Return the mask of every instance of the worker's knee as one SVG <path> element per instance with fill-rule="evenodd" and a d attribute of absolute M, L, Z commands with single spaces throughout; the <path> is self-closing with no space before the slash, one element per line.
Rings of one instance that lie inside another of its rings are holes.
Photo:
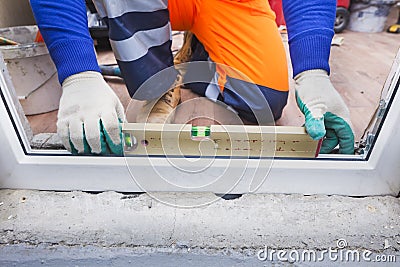
<path fill-rule="evenodd" d="M 248 121 L 259 124 L 267 124 L 279 119 L 281 117 L 283 109 L 287 103 L 288 91 L 281 91 L 235 79 L 229 77 L 223 93 L 223 102 L 234 108 L 239 114 L 239 116 Z"/>

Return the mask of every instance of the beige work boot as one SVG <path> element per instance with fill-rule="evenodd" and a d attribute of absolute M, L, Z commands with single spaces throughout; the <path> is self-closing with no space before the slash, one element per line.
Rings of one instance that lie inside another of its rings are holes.
<path fill-rule="evenodd" d="M 174 118 L 174 112 L 176 107 L 179 103 L 180 99 L 180 86 L 182 79 L 178 74 L 178 78 L 172 86 L 174 88 L 170 90 L 158 99 L 148 101 L 144 104 L 136 118 L 136 122 L 143 123 L 147 122 L 148 123 L 171 123 Z"/>

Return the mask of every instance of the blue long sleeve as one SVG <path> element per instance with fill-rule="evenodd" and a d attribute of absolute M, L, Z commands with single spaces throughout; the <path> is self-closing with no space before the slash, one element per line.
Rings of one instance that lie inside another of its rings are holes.
<path fill-rule="evenodd" d="M 37 23 L 47 46 L 50 54 L 57 68 L 59 80 L 61 84 L 68 76 L 85 71 L 100 71 L 97 61 L 93 43 L 88 28 L 85 2 L 82 0 L 56 1 L 52 0 L 31 0 L 30 2 Z"/>
<path fill-rule="evenodd" d="M 332 38 L 334 34 L 333 27 L 335 19 L 336 7 L 336 0 L 283 0 L 283 9 L 288 32 L 290 53 L 293 69 L 293 77 L 303 71 L 313 69 L 323 69 L 330 73 L 329 62 L 330 50 Z"/>

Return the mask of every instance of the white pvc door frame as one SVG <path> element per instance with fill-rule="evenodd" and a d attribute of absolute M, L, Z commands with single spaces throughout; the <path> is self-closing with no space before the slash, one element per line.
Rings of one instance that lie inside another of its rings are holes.
<path fill-rule="evenodd" d="M 209 191 L 217 193 L 226 193 L 224 184 L 216 183 L 199 188 L 185 189 L 180 190 L 161 182 L 153 168 L 156 167 L 158 171 L 172 173 L 180 177 L 187 175 L 172 167 L 166 157 L 153 158 L 151 166 L 147 157 L 136 157 L 130 172 L 123 157 L 72 156 L 60 151 L 32 151 L 12 100 L 12 95 L 8 92 L 5 76 L 1 74 L 0 79 L 1 92 L 0 115 L 0 188 L 55 190 L 69 190 L 102 191 L 113 190 L 123 192 L 141 192 L 145 190 L 134 181 L 131 172 L 136 176 L 146 177 L 148 185 L 146 191 Z M 398 93 L 400 69 L 399 56 L 387 82 L 387 91 L 391 91 L 389 107 L 369 155 L 364 159 L 359 156 L 329 156 L 311 160 L 293 159 L 274 159 L 268 177 L 256 192 L 262 193 L 334 194 L 356 196 L 379 195 L 398 195 L 400 191 L 400 97 Z M 230 193 L 244 193 L 249 192 L 249 185 L 252 177 L 248 174 L 257 169 L 267 172 L 268 164 L 263 165 L 263 160 L 255 159 L 238 159 L 216 158 L 212 167 L 203 173 L 204 178 L 223 170 L 228 163 L 233 163 L 229 171 L 242 177 Z M 185 165 L 185 159 L 175 159 L 176 163 Z"/>

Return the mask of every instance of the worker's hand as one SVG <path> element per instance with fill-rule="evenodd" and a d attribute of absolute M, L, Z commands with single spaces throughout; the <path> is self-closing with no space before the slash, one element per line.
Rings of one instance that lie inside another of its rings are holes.
<path fill-rule="evenodd" d="M 326 71 L 322 70 L 309 70 L 298 74 L 295 78 L 296 97 L 298 106 L 305 116 L 305 127 L 307 132 L 314 140 L 318 140 L 324 137 L 320 153 L 330 153 L 339 143 L 339 153 L 346 154 L 354 154 L 354 134 L 351 126 L 349 110 L 341 97 L 332 84 Z"/>
<path fill-rule="evenodd" d="M 124 109 L 117 96 L 104 80 L 100 73 L 91 71 L 87 71 L 67 77 L 62 85 L 63 92 L 60 102 L 57 125 L 57 131 L 65 147 L 74 154 L 112 154 L 122 155 L 123 151 L 122 144 L 122 133 L 120 123 L 125 121 Z"/>

